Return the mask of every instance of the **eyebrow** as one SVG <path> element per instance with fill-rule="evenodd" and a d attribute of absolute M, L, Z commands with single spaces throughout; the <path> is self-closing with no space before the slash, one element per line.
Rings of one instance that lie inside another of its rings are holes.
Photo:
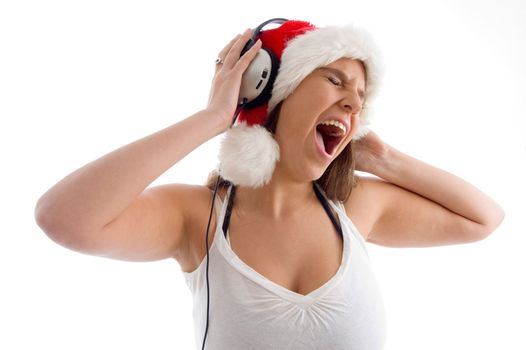
<path fill-rule="evenodd" d="M 335 74 L 342 80 L 346 82 L 348 82 L 351 80 L 344 72 L 339 69 L 330 67 L 319 67 L 320 71 L 321 70 L 329 71 Z M 358 93 L 362 99 L 364 98 L 364 94 L 365 94 L 364 90 L 359 89 Z"/>

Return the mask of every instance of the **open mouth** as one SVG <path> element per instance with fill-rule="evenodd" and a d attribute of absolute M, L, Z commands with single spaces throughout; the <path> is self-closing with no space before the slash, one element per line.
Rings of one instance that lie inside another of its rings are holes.
<path fill-rule="evenodd" d="M 324 148 L 326 153 L 332 156 L 337 147 L 345 134 L 346 130 L 342 129 L 342 127 L 335 124 L 321 123 L 316 126 L 316 132 L 319 133 L 323 141 Z"/>

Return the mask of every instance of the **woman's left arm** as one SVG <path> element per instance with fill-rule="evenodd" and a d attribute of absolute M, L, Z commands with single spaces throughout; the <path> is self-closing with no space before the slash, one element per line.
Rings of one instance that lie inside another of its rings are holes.
<path fill-rule="evenodd" d="M 383 207 L 380 215 L 370 234 L 370 242 L 391 246 L 429 246 L 470 242 L 484 238 L 496 229 L 504 219 L 504 210 L 491 198 L 466 181 L 448 172 L 425 163 L 408 155 L 381 141 L 375 133 L 371 131 L 365 137 L 355 142 L 356 170 L 366 171 L 388 181 L 376 184 L 376 195 Z"/>

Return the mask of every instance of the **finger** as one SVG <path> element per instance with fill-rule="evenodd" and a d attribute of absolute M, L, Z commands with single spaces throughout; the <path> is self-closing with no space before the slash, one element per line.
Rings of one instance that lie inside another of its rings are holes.
<path fill-rule="evenodd" d="M 234 45 L 241 35 L 242 34 L 238 34 L 219 52 L 218 57 L 219 59 L 220 57 L 223 61 L 230 50 L 233 45 Z"/>
<path fill-rule="evenodd" d="M 216 72 L 223 66 L 224 60 L 226 56 L 232 47 L 241 36 L 241 34 L 237 34 L 219 53 L 218 55 L 218 59 L 222 60 L 221 64 L 216 62 L 215 66 L 215 70 Z"/>
<path fill-rule="evenodd" d="M 254 45 L 246 52 L 243 55 L 239 60 L 234 67 L 234 69 L 238 69 L 244 72 L 247 68 L 252 60 L 254 59 L 262 45 L 262 41 L 258 39 Z"/>
<path fill-rule="evenodd" d="M 234 66 L 239 59 L 241 51 L 248 41 L 252 35 L 252 29 L 247 29 L 237 40 L 234 44 L 230 49 L 228 53 L 224 59 L 224 66 L 230 68 Z"/>

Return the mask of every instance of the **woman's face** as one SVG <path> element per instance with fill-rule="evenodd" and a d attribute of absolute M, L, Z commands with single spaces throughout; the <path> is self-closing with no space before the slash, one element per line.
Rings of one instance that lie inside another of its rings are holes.
<path fill-rule="evenodd" d="M 304 181 L 306 177 L 311 181 L 320 177 L 329 165 L 341 152 L 349 142 L 358 128 L 365 90 L 365 68 L 360 61 L 347 58 L 342 58 L 326 66 L 316 69 L 304 79 L 294 91 L 283 102 L 275 133 L 275 137 L 280 146 L 280 165 L 288 173 L 298 176 Z M 321 121 L 338 120 L 344 125 L 346 131 L 340 136 L 333 139 L 327 135 L 333 132 L 341 134 L 340 128 L 328 126 L 319 126 Z"/>

